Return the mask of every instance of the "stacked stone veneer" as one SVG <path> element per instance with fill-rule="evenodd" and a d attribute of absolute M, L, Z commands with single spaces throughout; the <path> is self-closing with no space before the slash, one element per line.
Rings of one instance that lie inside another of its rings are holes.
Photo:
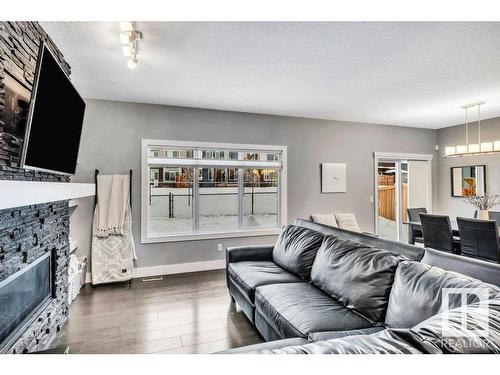
<path fill-rule="evenodd" d="M 45 253 L 55 250 L 56 258 L 56 268 L 55 273 L 56 293 L 50 304 L 9 350 L 12 353 L 21 353 L 42 350 L 48 346 L 62 326 L 68 314 L 68 265 L 69 243 L 68 239 L 69 227 L 69 210 L 67 200 L 48 204 L 30 206 L 0 211 L 0 281 L 24 267 Z"/>
<path fill-rule="evenodd" d="M 68 201 L 56 202 L 4 210 L 0 210 L 0 281 L 15 273 L 45 253 L 55 250 L 56 258 L 56 295 L 50 304 L 12 347 L 8 351 L 12 353 L 23 353 L 46 349 L 68 316 L 68 294 L 69 218 Z M 60 182 L 69 182 L 69 177 L 47 173 L 28 171 L 19 168 L 22 145 L 4 133 L 3 113 L 5 109 L 5 96 L 4 83 L 5 75 L 9 74 L 30 91 L 33 83 L 40 40 L 44 40 L 58 58 L 61 65 L 69 76 L 71 67 L 64 61 L 63 56 L 38 23 L 34 22 L 0 22 L 0 180 L 30 180 Z"/>

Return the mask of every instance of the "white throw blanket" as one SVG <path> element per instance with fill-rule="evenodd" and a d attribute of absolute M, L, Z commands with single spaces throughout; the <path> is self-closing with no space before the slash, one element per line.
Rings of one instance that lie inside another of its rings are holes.
<path fill-rule="evenodd" d="M 92 284 L 96 285 L 99 284 L 116 282 L 130 280 L 133 276 L 134 268 L 133 261 L 137 259 L 135 252 L 134 240 L 132 233 L 132 229 L 131 210 L 130 205 L 126 211 L 126 217 L 124 227 L 124 235 L 119 235 L 111 234 L 106 237 L 99 237 L 94 235 L 92 239 Z M 94 227 L 96 223 L 96 217 L 94 217 Z M 97 206 L 95 209 L 95 215 L 97 215 Z"/>
<path fill-rule="evenodd" d="M 98 198 L 94 230 L 94 235 L 100 237 L 106 237 L 111 234 L 124 235 L 124 227 L 126 212 L 129 205 L 129 197 L 130 175 L 100 175 L 97 177 L 98 191 L 97 190 Z"/>

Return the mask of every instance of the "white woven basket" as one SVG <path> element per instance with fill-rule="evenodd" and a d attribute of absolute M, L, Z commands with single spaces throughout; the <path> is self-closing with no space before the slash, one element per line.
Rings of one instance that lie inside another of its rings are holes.
<path fill-rule="evenodd" d="M 87 269 L 87 258 L 85 257 L 78 258 L 78 266 L 77 271 L 69 276 L 69 282 L 68 301 L 70 305 L 78 295 L 82 286 L 85 284 Z"/>

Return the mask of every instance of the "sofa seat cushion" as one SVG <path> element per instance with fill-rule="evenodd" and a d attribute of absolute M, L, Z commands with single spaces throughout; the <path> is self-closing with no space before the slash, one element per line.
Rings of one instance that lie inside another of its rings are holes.
<path fill-rule="evenodd" d="M 351 336 L 324 341 L 319 341 L 302 345 L 291 346 L 287 347 L 261 351 L 261 353 L 288 354 L 419 354 L 428 352 L 423 350 L 419 347 L 414 345 L 406 340 L 406 337 L 400 337 L 399 332 L 390 330 L 384 330 L 380 332 L 368 335 L 359 335 Z M 437 348 L 432 351 L 434 353 L 441 353 Z"/>
<path fill-rule="evenodd" d="M 308 340 L 312 341 L 322 341 L 329 340 L 351 336 L 364 335 L 368 335 L 372 334 L 377 333 L 384 330 L 385 328 L 381 326 L 372 327 L 368 328 L 354 330 L 342 331 L 333 331 L 317 332 L 309 334 Z"/>
<path fill-rule="evenodd" d="M 291 283 L 289 284 L 276 284 L 258 287 L 255 296 L 256 310 L 277 333 L 281 338 L 300 337 L 306 337 L 313 332 L 337 330 L 341 331 L 365 328 L 374 326 L 368 320 L 348 309 L 309 283 Z"/>
<path fill-rule="evenodd" d="M 389 300 L 385 323 L 388 328 L 410 328 L 423 321 L 443 311 L 461 306 L 462 296 L 458 293 L 450 293 L 447 306 L 445 306 L 443 296 L 446 291 L 452 289 L 459 290 L 482 290 L 487 292 L 490 299 L 499 293 L 499 289 L 494 286 L 461 274 L 447 271 L 418 262 L 406 261 L 401 263 L 397 269 Z M 474 303 L 477 299 L 476 294 L 470 293 L 467 296 L 467 303 Z"/>
<path fill-rule="evenodd" d="M 319 249 L 311 271 L 311 282 L 323 291 L 349 308 L 356 311 L 375 323 L 383 323 L 395 274 L 398 264 L 406 258 L 381 249 L 377 249 L 370 246 L 349 240 L 343 240 L 333 236 L 327 236 Z"/>
<path fill-rule="evenodd" d="M 321 245 L 324 235 L 311 229 L 291 225 L 287 225 L 278 238 L 273 251 L 273 261 L 283 268 L 307 281 L 310 280 L 310 276 L 311 268 L 315 258 L 317 251 Z"/>
<path fill-rule="evenodd" d="M 271 261 L 244 261 L 242 262 L 230 263 L 227 271 L 234 282 L 251 303 L 254 303 L 255 291 L 258 286 L 279 283 L 304 282 L 301 279 L 280 267 Z"/>

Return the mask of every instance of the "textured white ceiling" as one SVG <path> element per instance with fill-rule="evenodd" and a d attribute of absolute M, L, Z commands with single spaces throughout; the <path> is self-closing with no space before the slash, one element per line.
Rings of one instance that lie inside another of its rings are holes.
<path fill-rule="evenodd" d="M 128 69 L 119 42 L 119 22 L 42 22 L 43 26 L 65 55 L 73 69 L 72 79 L 84 97 L 282 115 L 431 128 L 438 128 L 462 123 L 464 118 L 462 104 L 483 100 L 487 103 L 482 109 L 484 118 L 500 116 L 500 23 L 310 23 L 172 22 L 136 22 L 137 29 L 143 32 L 144 40 L 140 42 L 139 65 L 135 71 Z"/>

